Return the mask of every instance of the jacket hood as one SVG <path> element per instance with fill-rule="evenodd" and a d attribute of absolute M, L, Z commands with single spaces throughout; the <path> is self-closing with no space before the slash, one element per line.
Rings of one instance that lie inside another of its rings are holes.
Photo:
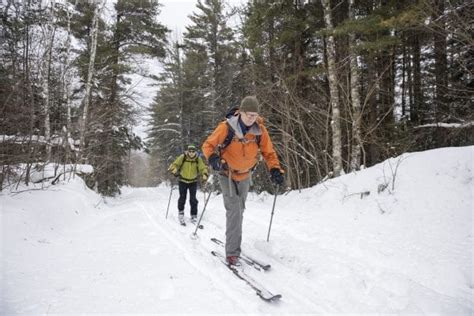
<path fill-rule="evenodd" d="M 233 116 L 229 118 L 227 118 L 227 122 L 229 126 L 234 132 L 236 137 L 240 139 L 244 138 L 244 136 L 241 128 L 239 122 L 239 115 L 235 116 Z M 262 131 L 259 125 L 258 118 L 257 121 L 249 128 L 248 133 L 250 133 L 256 135 L 261 135 Z"/>

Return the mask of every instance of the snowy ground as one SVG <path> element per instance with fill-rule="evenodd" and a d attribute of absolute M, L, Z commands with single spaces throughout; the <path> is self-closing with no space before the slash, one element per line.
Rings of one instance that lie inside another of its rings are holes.
<path fill-rule="evenodd" d="M 270 240 L 265 242 L 273 199 L 270 195 L 250 195 L 245 215 L 243 250 L 271 264 L 272 270 L 265 272 L 247 269 L 256 279 L 269 286 L 270 290 L 283 296 L 279 303 L 267 303 L 258 298 L 253 291 L 209 253 L 219 248 L 208 240 L 214 236 L 224 240 L 225 218 L 221 196 L 212 196 L 203 220 L 206 229 L 198 231 L 199 240 L 189 238 L 195 227 L 177 225 L 176 190 L 172 198 L 172 205 L 169 216 L 165 219 L 169 188 L 125 188 L 121 197 L 105 201 L 91 191 L 78 179 L 52 186 L 46 190 L 29 191 L 18 194 L 0 193 L 1 237 L 0 314 L 131 313 L 188 314 L 337 314 L 341 313 L 364 314 L 374 313 L 468 315 L 474 314 L 473 245 L 473 146 L 406 154 L 362 171 L 337 178 L 301 192 L 294 192 L 278 197 Z M 201 210 L 203 197 L 199 192 Z"/>

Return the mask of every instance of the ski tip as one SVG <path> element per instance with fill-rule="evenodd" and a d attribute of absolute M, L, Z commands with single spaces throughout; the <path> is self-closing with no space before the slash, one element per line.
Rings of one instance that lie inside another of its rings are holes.
<path fill-rule="evenodd" d="M 265 296 L 260 293 L 257 293 L 257 295 L 265 301 L 268 302 L 272 302 L 279 301 L 282 297 L 282 295 L 281 294 L 277 294 L 272 296 Z"/>
<path fill-rule="evenodd" d="M 278 295 L 274 295 L 271 299 L 271 301 L 276 301 L 281 299 L 282 297 L 282 295 L 280 294 L 276 294 Z"/>

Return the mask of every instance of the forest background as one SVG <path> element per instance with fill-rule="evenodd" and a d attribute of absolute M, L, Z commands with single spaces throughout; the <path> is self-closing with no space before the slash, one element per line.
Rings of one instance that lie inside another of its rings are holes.
<path fill-rule="evenodd" d="M 378 0 L 250 1 L 239 6 L 232 6 L 220 0 L 198 0 L 182 38 L 172 38 L 169 31 L 160 21 L 160 1 L 135 0 L 99 1 L 23 1 L 1 0 L 0 89 L 0 182 L 2 190 L 31 182 L 31 172 L 51 163 L 57 165 L 54 177 L 34 181 L 56 180 L 67 175 L 64 166 L 71 164 L 91 164 L 94 172 L 83 175 L 90 187 L 107 196 L 119 195 L 122 185 L 152 186 L 168 179 L 166 167 L 190 143 L 200 145 L 229 109 L 247 95 L 256 95 L 262 104 L 261 112 L 283 165 L 287 188 L 302 189 L 332 177 L 364 168 L 405 152 L 474 144 L 472 100 L 473 94 L 473 3 L 468 1 L 429 0 L 407 1 Z M 143 75 L 154 81 L 156 95 L 145 111 L 137 102 L 137 93 L 130 75 Z M 267 190 L 270 185 L 264 164 L 260 162 L 254 175 L 254 190 Z M 133 133 L 133 127 L 144 113 L 149 115 L 148 137 L 143 139 Z M 152 76 L 139 67 L 154 58 L 162 64 L 163 69 L 159 76 Z M 238 27 L 229 24 L 239 20 Z"/>

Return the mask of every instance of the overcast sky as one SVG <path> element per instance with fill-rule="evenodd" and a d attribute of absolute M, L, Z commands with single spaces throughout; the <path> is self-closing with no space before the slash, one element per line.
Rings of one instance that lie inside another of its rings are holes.
<path fill-rule="evenodd" d="M 161 0 L 160 3 L 162 3 L 161 12 L 159 16 L 159 20 L 173 32 L 177 32 L 179 35 L 185 31 L 185 27 L 189 22 L 188 15 L 192 14 L 196 7 L 197 0 Z"/>
<path fill-rule="evenodd" d="M 197 0 L 160 0 L 159 2 L 163 5 L 161 8 L 161 13 L 159 17 L 160 22 L 166 26 L 174 33 L 180 35 L 185 31 L 185 26 L 190 23 L 188 16 L 192 14 L 193 11 L 197 10 L 196 8 Z M 246 2 L 246 0 L 225 0 L 225 3 L 235 6 Z"/>

